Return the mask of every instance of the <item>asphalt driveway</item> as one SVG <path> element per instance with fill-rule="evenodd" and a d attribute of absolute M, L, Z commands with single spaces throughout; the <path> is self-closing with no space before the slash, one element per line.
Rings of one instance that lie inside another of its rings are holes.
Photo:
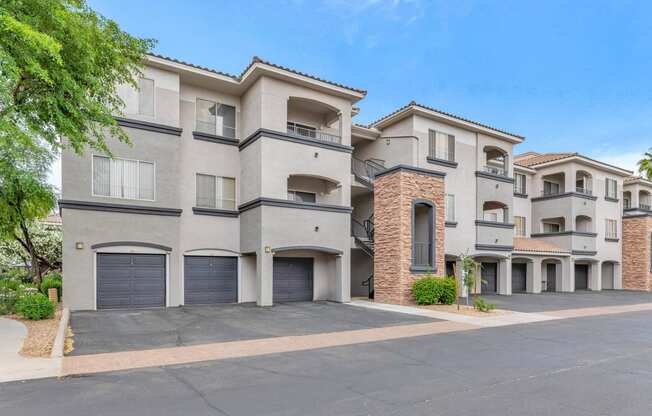
<path fill-rule="evenodd" d="M 74 351 L 69 355 L 77 355 L 168 347 L 272 337 L 313 334 L 437 321 L 428 318 L 362 308 L 330 302 L 292 302 L 265 308 L 258 307 L 254 304 L 238 304 L 135 310 L 120 310 L 77 312 L 71 314 L 70 324 L 74 335 Z"/>
<path fill-rule="evenodd" d="M 539 294 L 534 294 L 520 293 L 509 296 L 493 295 L 481 295 L 487 302 L 495 303 L 497 308 L 512 310 L 520 312 L 541 312 L 570 309 L 600 307 L 646 303 L 652 303 L 652 293 L 631 291 L 611 290 L 603 291 L 579 291 L 571 293 L 565 292 L 546 292 Z"/>

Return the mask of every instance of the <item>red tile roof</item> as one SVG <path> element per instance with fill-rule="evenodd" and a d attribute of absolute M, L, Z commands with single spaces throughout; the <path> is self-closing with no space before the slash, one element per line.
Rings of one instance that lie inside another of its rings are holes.
<path fill-rule="evenodd" d="M 569 252 L 553 244 L 539 239 L 527 238 L 518 237 L 513 239 L 514 251 L 533 252 L 565 254 Z"/>

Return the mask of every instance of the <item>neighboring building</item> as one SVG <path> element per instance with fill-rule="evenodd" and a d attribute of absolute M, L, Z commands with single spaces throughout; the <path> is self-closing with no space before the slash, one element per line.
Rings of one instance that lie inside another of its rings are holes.
<path fill-rule="evenodd" d="M 555 156 L 530 154 L 514 157 L 514 147 L 525 138 L 413 102 L 367 126 L 351 124 L 358 109 L 353 106 L 367 93 L 254 58 L 239 77 L 159 56 L 147 56 L 139 90 L 124 86 L 119 90 L 127 108 L 117 119 L 134 145 L 110 142 L 114 160 L 92 151 L 80 157 L 67 150 L 62 154 L 62 212 L 64 235 L 64 302 L 72 309 L 169 306 L 231 302 L 255 302 L 263 306 L 291 300 L 332 300 L 342 302 L 374 292 L 378 300 L 409 304 L 411 282 L 425 273 L 459 275 L 459 254 L 468 252 L 482 264 L 481 281 L 475 291 L 505 294 L 520 291 L 620 288 L 622 185 L 629 172 L 574 154 Z"/>
<path fill-rule="evenodd" d="M 623 270 L 623 289 L 652 291 L 652 181 L 637 177 L 630 177 L 625 180 L 623 196 L 624 205 L 623 228 L 623 250 L 622 254 Z"/>

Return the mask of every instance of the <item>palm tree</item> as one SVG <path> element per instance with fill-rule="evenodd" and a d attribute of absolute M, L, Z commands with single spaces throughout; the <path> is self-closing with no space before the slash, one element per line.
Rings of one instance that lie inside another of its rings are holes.
<path fill-rule="evenodd" d="M 648 179 L 652 180 L 652 148 L 650 148 L 644 155 L 643 159 L 639 160 L 637 164 L 639 169 L 639 172 L 645 175 Z"/>

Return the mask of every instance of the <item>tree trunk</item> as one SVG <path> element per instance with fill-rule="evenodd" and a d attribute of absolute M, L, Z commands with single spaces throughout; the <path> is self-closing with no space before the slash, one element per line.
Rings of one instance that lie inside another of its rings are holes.
<path fill-rule="evenodd" d="M 24 238 L 23 242 L 30 256 L 31 260 L 31 267 L 32 281 L 35 285 L 39 286 L 41 282 L 41 275 L 40 260 L 33 243 L 30 237 L 28 228 L 24 222 L 20 222 L 20 227 Z"/>

